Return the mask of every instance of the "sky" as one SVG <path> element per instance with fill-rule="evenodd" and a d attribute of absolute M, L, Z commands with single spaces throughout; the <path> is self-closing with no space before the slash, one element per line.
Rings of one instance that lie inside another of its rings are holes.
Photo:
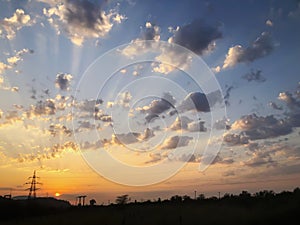
<path fill-rule="evenodd" d="M 41 184 L 37 196 L 54 196 L 74 202 L 76 196 L 84 194 L 102 204 L 112 203 L 117 195 L 129 194 L 133 200 L 168 198 L 176 194 L 194 196 L 194 191 L 210 196 L 220 193 L 238 193 L 242 190 L 253 192 L 264 189 L 279 191 L 291 190 L 300 185 L 300 75 L 300 29 L 300 2 L 295 0 L 281 1 L 272 0 L 218 1 L 167 1 L 109 0 L 105 1 L 55 0 L 0 0 L 0 194 L 27 195 L 25 184 L 36 169 Z"/>

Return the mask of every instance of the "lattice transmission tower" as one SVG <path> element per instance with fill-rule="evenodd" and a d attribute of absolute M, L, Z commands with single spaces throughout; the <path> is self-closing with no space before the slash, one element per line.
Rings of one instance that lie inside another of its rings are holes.
<path fill-rule="evenodd" d="M 37 188 L 37 185 L 41 185 L 43 183 L 38 182 L 37 179 L 41 178 L 36 176 L 36 171 L 34 170 L 33 176 L 28 178 L 28 180 L 32 180 L 30 182 L 26 182 L 25 184 L 29 184 L 31 186 L 25 190 L 29 190 L 28 200 L 29 199 L 36 198 L 36 191 L 40 189 L 41 188 Z"/>

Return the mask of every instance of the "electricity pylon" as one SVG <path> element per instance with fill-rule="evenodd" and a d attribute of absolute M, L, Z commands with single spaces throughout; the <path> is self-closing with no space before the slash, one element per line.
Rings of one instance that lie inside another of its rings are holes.
<path fill-rule="evenodd" d="M 31 179 L 31 181 L 24 184 L 30 184 L 30 188 L 25 189 L 30 191 L 29 192 L 28 199 L 35 198 L 36 198 L 36 190 L 41 189 L 36 187 L 37 185 L 41 185 L 43 183 L 37 182 L 37 179 L 41 178 L 36 176 L 36 171 L 34 170 L 33 176 L 28 178 L 29 179 Z"/>

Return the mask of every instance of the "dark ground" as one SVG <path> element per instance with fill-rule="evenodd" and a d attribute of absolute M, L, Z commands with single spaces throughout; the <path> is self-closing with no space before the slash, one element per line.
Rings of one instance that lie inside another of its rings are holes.
<path fill-rule="evenodd" d="M 209 198 L 200 197 L 196 200 L 192 200 L 187 196 L 174 196 L 169 200 L 152 202 L 132 203 L 122 205 L 98 206 L 91 206 L 79 207 L 71 206 L 66 202 L 53 199 L 15 200 L 0 199 L 0 225 L 10 224 L 31 225 L 75 225 L 79 224 L 84 225 L 94 224 L 113 225 L 166 225 L 170 224 L 174 225 L 201 224 L 253 224 L 257 225 L 278 224 L 298 224 L 300 216 L 300 189 L 298 188 L 291 192 L 284 192 L 277 194 L 271 191 L 264 191 L 251 195 L 247 192 L 243 192 L 239 195 L 226 195 L 220 199 L 215 197 Z"/>

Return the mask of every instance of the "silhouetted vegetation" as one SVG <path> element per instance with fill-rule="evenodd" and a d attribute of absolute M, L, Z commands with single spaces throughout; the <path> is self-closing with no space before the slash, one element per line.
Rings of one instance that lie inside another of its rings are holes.
<path fill-rule="evenodd" d="M 91 204 L 85 207 L 81 207 L 71 206 L 65 202 L 49 200 L 54 205 L 42 203 L 43 209 L 38 199 L 32 200 L 24 200 L 20 201 L 0 198 L 0 205 L 1 215 L 6 215 L 1 217 L 0 224 L 41 224 L 45 225 L 50 224 L 101 224 L 120 225 L 124 224 L 133 225 L 141 225 L 146 224 L 151 225 L 162 224 L 183 225 L 188 224 L 192 225 L 197 224 L 265 224 L 293 224 L 292 221 L 297 221 L 300 210 L 300 189 L 296 188 L 293 192 L 285 191 L 278 193 L 267 190 L 260 191 L 254 194 L 244 191 L 237 195 L 227 193 L 220 197 L 206 197 L 202 194 L 193 198 L 187 195 L 182 196 L 176 195 L 164 200 L 160 199 L 153 201 L 148 200 L 143 202 L 131 201 L 128 195 L 117 196 L 116 203 L 108 206 L 98 206 Z"/>

